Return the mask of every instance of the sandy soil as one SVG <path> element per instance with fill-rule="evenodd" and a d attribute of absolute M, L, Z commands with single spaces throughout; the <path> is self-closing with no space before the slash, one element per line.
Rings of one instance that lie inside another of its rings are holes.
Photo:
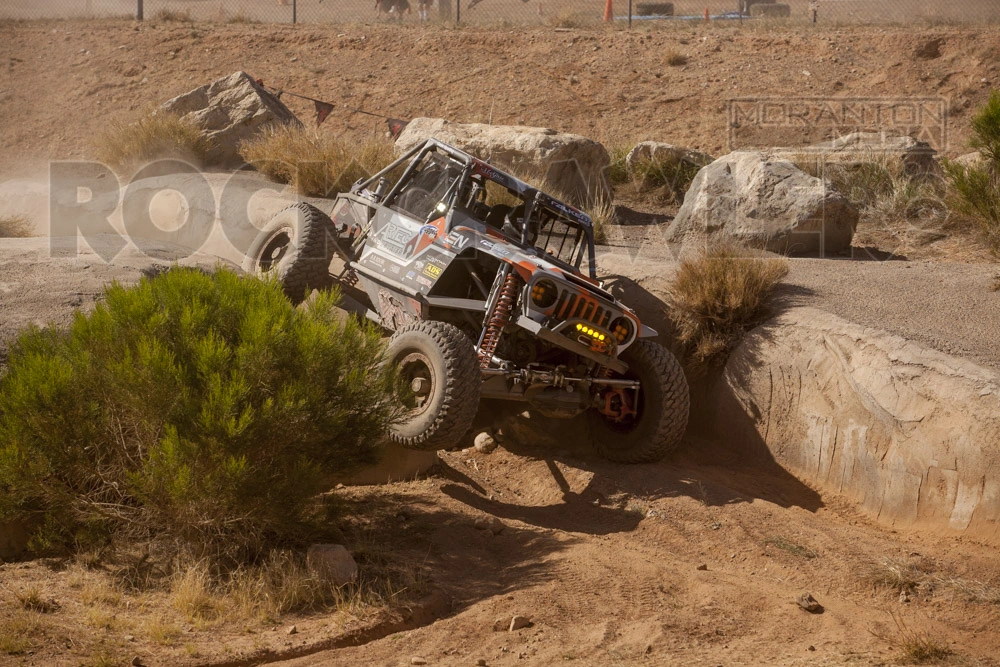
<path fill-rule="evenodd" d="M 83 600 L 59 560 L 0 565 L 0 631 L 13 626 L 16 593 L 32 585 L 60 605 L 37 617 L 25 653 L 0 656 L 0 664 L 54 665 L 142 663 L 147 665 L 252 664 L 288 657 L 290 664 L 444 664 L 760 664 L 807 665 L 907 663 L 907 650 L 925 640 L 954 653 L 941 661 L 966 665 L 996 665 L 1000 561 L 995 550 L 969 540 L 884 530 L 862 518 L 847 502 L 808 488 L 761 455 L 690 435 L 678 457 L 662 464 L 624 467 L 600 461 L 586 448 L 577 424 L 551 426 L 510 416 L 503 447 L 489 456 L 466 450 L 443 454 L 441 465 L 429 478 L 381 487 L 343 489 L 347 515 L 339 527 L 351 546 L 378 544 L 378 560 L 414 572 L 414 585 L 383 613 L 315 614 L 272 621 L 202 627 L 187 624 L 165 596 Z M 91 156 L 90 141 L 113 119 L 127 120 L 161 100 L 239 68 L 299 92 L 398 116 L 441 115 L 468 121 L 521 122 L 580 132 L 613 144 L 652 137 L 720 153 L 726 146 L 726 102 L 730 96 L 945 96 L 950 105 L 944 151 L 963 152 L 969 113 L 997 83 L 1000 31 L 994 28 L 766 30 L 719 25 L 637 29 L 633 33 L 539 29 L 513 32 L 352 26 L 339 28 L 46 22 L 0 25 L 1 179 L 44 173 L 45 160 Z M 998 362 L 989 338 L 1000 323 L 1000 294 L 989 292 L 990 264 L 794 260 L 786 296 L 988 363 Z M 27 322 L 68 321 L 75 309 L 90 306 L 107 280 L 137 280 L 158 258 L 125 255 L 112 265 L 88 258 L 45 260 L 46 239 L 0 240 L 0 344 Z M 382 132 L 370 119 L 345 113 L 326 122 L 323 132 Z M 636 207 L 638 236 L 652 241 L 669 210 Z M 942 37 L 941 58 L 916 60 L 917 45 Z M 514 632 L 494 631 L 494 623 L 519 614 L 532 624 Z M 822 614 L 808 614 L 794 603 L 807 590 L 826 608 Z M 665 252 L 654 261 L 629 267 L 666 278 Z M 671 68 L 664 59 L 671 49 L 688 55 L 688 66 Z M 167 639 L 143 620 L 147 616 L 179 630 Z M 492 516 L 504 524 L 502 530 L 476 528 L 477 519 Z M 887 584 L 894 568 L 904 571 L 903 584 Z M 619 246 L 626 251 L 639 245 L 632 236 Z"/>
<path fill-rule="evenodd" d="M 611 147 L 649 138 L 694 147 L 718 156 L 728 149 L 728 99 L 767 97 L 793 102 L 806 98 L 941 98 L 947 109 L 947 120 L 925 115 L 921 120 L 944 153 L 965 153 L 970 110 L 984 102 L 991 86 L 1000 85 L 1000 27 L 913 27 L 775 28 L 693 24 L 637 27 L 632 31 L 528 29 L 502 30 L 423 28 L 413 25 L 275 26 L 107 21 L 103 22 L 0 22 L 0 114 L 6 121 L 0 140 L 0 179 L 45 172 L 46 160 L 92 157 L 92 141 L 115 120 L 129 121 L 161 101 L 236 70 L 244 70 L 274 86 L 333 101 L 344 109 L 328 118 L 321 132 L 382 133 L 384 122 L 346 110 L 355 107 L 396 117 L 443 116 L 457 121 L 539 125 L 588 135 Z M 918 47 L 932 39 L 943 39 L 939 58 L 924 60 L 913 55 Z M 745 141 L 773 139 L 791 127 L 789 139 L 804 133 L 791 121 Z M 289 103 L 304 119 L 313 117 L 310 103 L 292 99 Z M 671 66 L 666 62 L 674 52 L 688 57 L 686 66 Z M 837 129 L 818 123 L 809 139 Z"/>

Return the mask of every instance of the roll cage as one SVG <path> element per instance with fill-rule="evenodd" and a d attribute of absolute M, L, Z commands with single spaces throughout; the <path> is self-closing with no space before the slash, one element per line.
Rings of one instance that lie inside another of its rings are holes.
<path fill-rule="evenodd" d="M 360 194 L 425 223 L 454 209 L 460 210 L 502 234 L 507 241 L 583 276 L 582 266 L 585 260 L 589 279 L 596 280 L 596 262 L 592 221 L 587 214 L 470 154 L 434 139 L 430 139 L 412 148 L 374 175 L 355 184 L 350 192 Z M 486 207 L 487 180 L 506 190 L 520 205 L 501 203 Z M 405 164 L 402 173 L 393 182 L 393 175 Z M 449 216 L 453 227 L 457 218 Z"/>

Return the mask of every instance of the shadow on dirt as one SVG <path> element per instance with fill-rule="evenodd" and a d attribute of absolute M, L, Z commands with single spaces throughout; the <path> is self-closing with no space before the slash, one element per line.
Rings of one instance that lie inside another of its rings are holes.
<path fill-rule="evenodd" d="M 438 617 L 454 614 L 481 600 L 526 588 L 555 579 L 550 556 L 572 546 L 577 541 L 573 536 L 506 525 L 499 528 L 477 524 L 475 515 L 443 498 L 437 492 L 437 484 L 422 487 L 408 484 L 406 492 L 388 494 L 357 491 L 352 498 L 341 501 L 344 516 L 349 517 L 340 527 L 362 570 L 391 583 L 392 587 L 402 591 L 403 602 L 425 599 L 433 592 L 443 592 L 449 600 L 448 609 Z"/>

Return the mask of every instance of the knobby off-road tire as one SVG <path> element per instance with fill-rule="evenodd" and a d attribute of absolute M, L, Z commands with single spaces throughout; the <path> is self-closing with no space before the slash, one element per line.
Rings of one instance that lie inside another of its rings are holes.
<path fill-rule="evenodd" d="M 640 339 L 634 342 L 620 357 L 630 367 L 624 377 L 638 380 L 641 384 L 636 416 L 627 418 L 619 424 L 592 410 L 587 413 L 595 446 L 601 455 L 613 461 L 626 463 L 658 462 L 678 446 L 687 427 L 690 403 L 689 389 L 681 365 L 670 352 L 655 342 Z"/>
<path fill-rule="evenodd" d="M 401 327 L 392 336 L 387 346 L 386 357 L 389 362 L 399 364 L 401 376 L 414 393 L 409 414 L 400 422 L 390 427 L 388 436 L 394 442 L 406 448 L 434 451 L 452 447 L 471 427 L 478 407 L 481 387 L 481 376 L 474 346 L 468 337 L 459 329 L 451 324 L 435 321 L 419 321 Z M 419 389 L 414 384 L 422 385 Z"/>
<path fill-rule="evenodd" d="M 336 235 L 333 222 L 328 216 L 311 204 L 299 202 L 277 213 L 260 232 L 251 244 L 243 264 L 244 271 L 254 275 L 275 274 L 280 281 L 287 296 L 294 302 L 299 302 L 313 289 L 320 289 L 330 285 L 329 265 L 332 259 Z"/>

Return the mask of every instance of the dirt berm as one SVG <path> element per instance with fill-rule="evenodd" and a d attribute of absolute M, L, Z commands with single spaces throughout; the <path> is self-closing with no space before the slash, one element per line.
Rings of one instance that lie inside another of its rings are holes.
<path fill-rule="evenodd" d="M 733 353 L 723 372 L 703 393 L 704 414 L 717 436 L 744 450 L 765 453 L 805 482 L 848 497 L 879 522 L 893 526 L 917 526 L 963 533 L 991 543 L 1000 542 L 1000 475 L 1000 373 L 872 328 L 860 326 L 814 308 L 802 307 L 788 310 L 750 333 Z"/>

